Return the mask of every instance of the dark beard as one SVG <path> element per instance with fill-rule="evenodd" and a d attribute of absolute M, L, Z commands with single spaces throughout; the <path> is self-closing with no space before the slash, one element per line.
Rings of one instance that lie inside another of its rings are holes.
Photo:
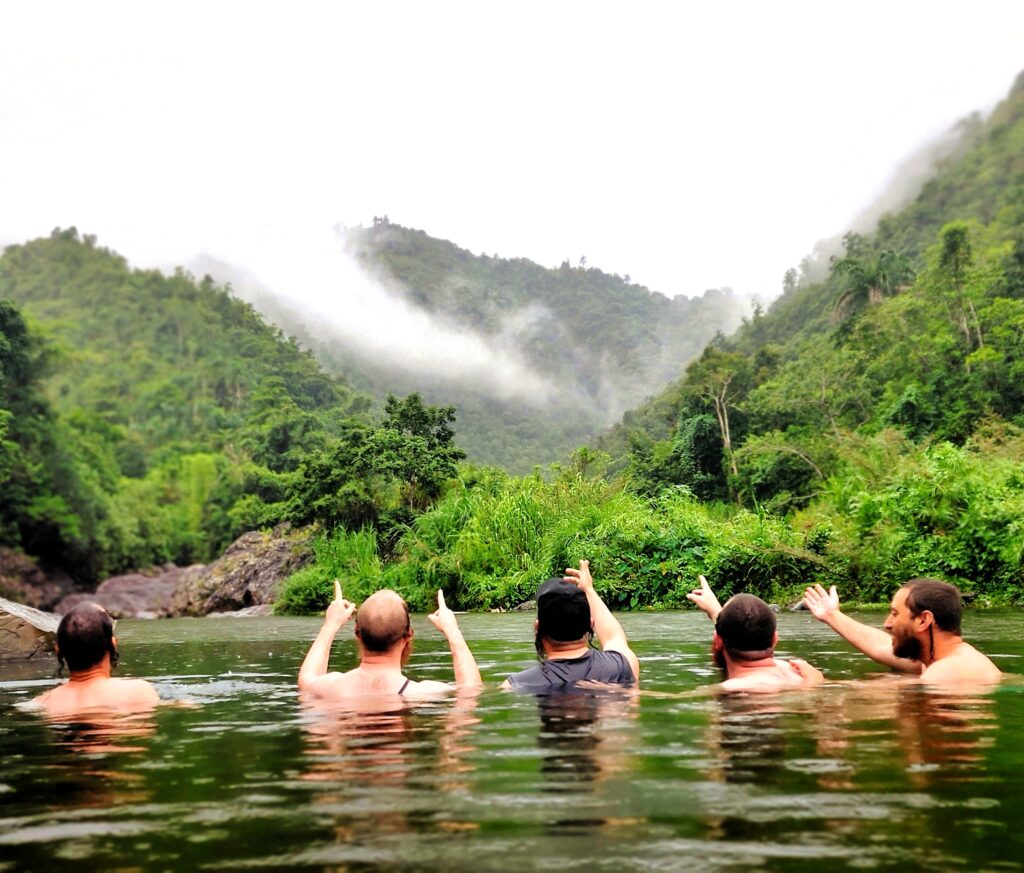
<path fill-rule="evenodd" d="M 893 643 L 893 654 L 897 657 L 918 661 L 922 660 L 922 647 L 920 641 L 914 636 L 907 636 L 897 640 L 894 636 Z"/>
<path fill-rule="evenodd" d="M 723 649 L 716 650 L 712 649 L 712 658 L 715 664 L 728 676 L 728 668 Z"/>

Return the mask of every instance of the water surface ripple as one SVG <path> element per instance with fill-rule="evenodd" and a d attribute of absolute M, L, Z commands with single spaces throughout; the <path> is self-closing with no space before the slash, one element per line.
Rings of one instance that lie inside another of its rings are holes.
<path fill-rule="evenodd" d="M 813 692 L 722 699 L 704 691 L 717 677 L 708 660 L 710 624 L 690 611 L 622 616 L 644 666 L 642 690 L 541 699 L 498 691 L 501 677 L 532 662 L 532 619 L 521 615 L 470 615 L 460 621 L 489 683 L 481 693 L 418 705 L 383 705 L 369 714 L 301 704 L 293 680 L 319 622 L 312 619 L 207 619 L 120 623 L 123 675 L 147 676 L 173 704 L 146 716 L 48 724 L 22 705 L 53 682 L 50 663 L 0 667 L 0 871 L 48 870 L 67 860 L 82 870 L 397 869 L 675 870 L 868 868 L 1014 870 L 1023 867 L 1024 683 L 1013 677 L 993 693 L 940 694 L 892 678 L 803 614 L 780 616 L 781 654 L 806 657 L 833 681 Z M 1018 612 L 970 613 L 966 635 L 1010 673 L 1020 672 L 1024 621 Z M 450 679 L 448 650 L 426 620 L 418 617 L 411 676 Z M 355 644 L 349 638 L 335 646 L 332 666 L 352 665 Z"/>

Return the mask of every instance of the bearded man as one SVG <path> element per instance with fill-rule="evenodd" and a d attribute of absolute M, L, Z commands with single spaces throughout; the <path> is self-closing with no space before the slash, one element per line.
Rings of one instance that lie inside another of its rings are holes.
<path fill-rule="evenodd" d="M 820 584 L 807 588 L 803 602 L 814 617 L 826 624 L 856 648 L 877 662 L 900 671 L 917 675 L 924 682 L 936 684 L 991 684 L 999 681 L 1002 674 L 989 658 L 964 641 L 961 628 L 962 604 L 959 590 L 949 583 L 929 578 L 913 578 L 895 592 L 883 631 L 857 621 L 841 613 L 835 585 L 827 592 Z"/>
<path fill-rule="evenodd" d="M 725 692 L 772 692 L 820 685 L 825 681 L 822 673 L 803 659 L 784 660 L 774 657 L 779 638 L 775 614 L 769 605 L 754 595 L 743 593 L 735 595 L 722 606 L 703 575 L 698 577 L 700 585 L 686 597 L 708 615 L 715 625 L 712 641 L 712 657 L 727 677 L 718 688 Z"/>

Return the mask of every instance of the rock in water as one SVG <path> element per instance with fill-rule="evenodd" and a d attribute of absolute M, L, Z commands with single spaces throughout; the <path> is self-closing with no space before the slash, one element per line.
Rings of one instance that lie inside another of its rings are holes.
<path fill-rule="evenodd" d="M 0 659 L 28 659 L 53 652 L 59 619 L 54 615 L 0 598 Z"/>
<path fill-rule="evenodd" d="M 57 605 L 55 611 L 62 615 L 81 602 L 94 602 L 102 606 L 115 618 L 134 618 L 145 619 L 165 617 L 170 614 L 173 594 L 183 581 L 204 571 L 204 565 L 181 567 L 171 564 L 161 567 L 154 567 L 144 571 L 108 578 L 98 586 L 95 592 L 73 594 L 66 597 Z"/>
<path fill-rule="evenodd" d="M 214 612 L 233 612 L 255 606 L 272 604 L 276 599 L 281 582 L 286 577 L 312 562 L 311 536 L 308 530 L 292 530 L 283 525 L 270 532 L 249 532 L 238 538 L 220 558 L 196 573 L 182 579 L 172 596 L 170 610 L 171 615 L 201 616 Z"/>

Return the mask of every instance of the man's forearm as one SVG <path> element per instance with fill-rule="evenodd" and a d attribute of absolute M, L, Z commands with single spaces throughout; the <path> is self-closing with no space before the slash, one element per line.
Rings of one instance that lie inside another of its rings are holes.
<path fill-rule="evenodd" d="M 892 639 L 888 633 L 883 630 L 864 624 L 846 615 L 838 610 L 834 610 L 821 620 L 852 645 L 877 662 L 907 672 L 919 672 L 921 663 L 895 656 L 892 651 Z"/>
<path fill-rule="evenodd" d="M 594 624 L 594 629 L 603 648 L 608 641 L 620 636 L 624 638 L 625 633 L 620 623 L 614 617 L 606 605 L 593 587 L 587 587 L 586 594 Z"/>
<path fill-rule="evenodd" d="M 445 635 L 452 655 L 455 683 L 460 686 L 477 686 L 482 684 L 482 679 L 474 657 L 465 640 L 460 629 L 456 628 Z"/>
<path fill-rule="evenodd" d="M 325 622 L 311 646 L 300 669 L 298 683 L 300 688 L 309 681 L 326 674 L 328 666 L 331 647 L 340 626 Z"/>

